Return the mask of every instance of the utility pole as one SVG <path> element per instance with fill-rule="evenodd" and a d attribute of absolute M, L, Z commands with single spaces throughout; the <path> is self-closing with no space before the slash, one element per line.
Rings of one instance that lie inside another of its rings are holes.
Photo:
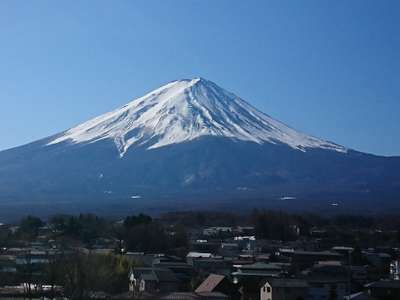
<path fill-rule="evenodd" d="M 350 296 L 351 292 L 351 262 L 352 264 L 351 259 L 352 261 L 351 256 L 352 251 L 349 248 L 348 253 L 348 282 L 347 286 L 348 292 L 348 296 Z"/>

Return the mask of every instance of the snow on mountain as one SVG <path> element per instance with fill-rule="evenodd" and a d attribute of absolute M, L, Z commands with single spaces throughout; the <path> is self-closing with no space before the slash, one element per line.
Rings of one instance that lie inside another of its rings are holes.
<path fill-rule="evenodd" d="M 54 145 L 62 142 L 81 143 L 91 143 L 112 138 L 122 158 L 131 146 L 145 145 L 150 150 L 168 145 L 186 142 L 205 136 L 218 136 L 261 144 L 266 143 L 282 143 L 300 151 L 304 151 L 308 148 L 319 148 L 342 152 L 347 152 L 346 148 L 336 144 L 313 137 L 297 131 L 261 112 L 237 96 L 227 91 L 210 81 L 200 78 L 173 81 L 139 98 L 120 108 L 90 120 L 63 133 L 47 144 Z"/>

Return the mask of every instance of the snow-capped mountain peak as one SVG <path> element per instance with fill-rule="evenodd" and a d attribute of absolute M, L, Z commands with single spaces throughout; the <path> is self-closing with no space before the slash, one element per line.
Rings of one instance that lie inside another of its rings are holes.
<path fill-rule="evenodd" d="M 191 141 L 204 136 L 217 136 L 258 143 L 282 143 L 299 150 L 304 151 L 308 148 L 321 148 L 341 152 L 347 152 L 346 148 L 299 132 L 259 111 L 243 100 L 212 82 L 202 78 L 196 78 L 173 81 L 111 112 L 102 115 L 66 131 L 47 144 L 54 145 L 62 142 L 81 143 L 92 143 L 106 139 L 112 139 L 117 147 L 121 157 L 127 152 L 130 147 L 145 145 L 149 150 L 173 144 Z"/>

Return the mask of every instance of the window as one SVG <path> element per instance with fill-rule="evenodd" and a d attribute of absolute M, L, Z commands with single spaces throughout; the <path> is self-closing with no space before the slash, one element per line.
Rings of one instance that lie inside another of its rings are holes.
<path fill-rule="evenodd" d="M 267 287 L 267 293 L 271 293 L 271 288 L 269 287 Z"/>

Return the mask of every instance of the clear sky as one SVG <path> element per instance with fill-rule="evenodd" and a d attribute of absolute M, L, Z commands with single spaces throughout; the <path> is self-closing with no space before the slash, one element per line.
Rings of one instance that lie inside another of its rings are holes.
<path fill-rule="evenodd" d="M 32 1 L 2 0 L 0 6 L 0 149 L 14 147 L 58 132 L 122 105 L 171 80 L 202 76 L 237 94 L 261 110 L 299 130 L 327 139 L 357 150 L 384 155 L 400 155 L 400 1 L 337 0 L 293 1 L 176 0 L 112 1 Z"/>

